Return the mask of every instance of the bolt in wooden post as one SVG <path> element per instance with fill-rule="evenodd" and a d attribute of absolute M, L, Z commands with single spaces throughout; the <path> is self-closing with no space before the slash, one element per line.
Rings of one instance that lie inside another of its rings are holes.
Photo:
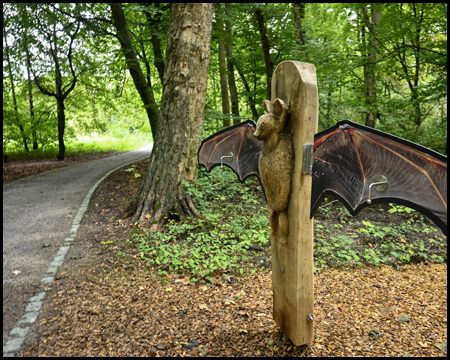
<path fill-rule="evenodd" d="M 314 272 L 313 255 L 313 221 L 310 216 L 312 177 L 302 173 L 303 144 L 312 144 L 314 140 L 314 135 L 317 131 L 318 117 L 318 93 L 315 67 L 311 64 L 294 61 L 284 61 L 277 66 L 272 79 L 272 103 L 277 98 L 282 99 L 288 106 L 289 116 L 287 125 L 292 133 L 294 147 L 295 161 L 290 196 L 287 213 L 289 226 L 288 241 L 284 243 L 277 242 L 276 238 L 272 238 L 273 317 L 282 330 L 292 341 L 296 345 L 308 344 L 314 340 L 314 321 L 310 320 L 314 309 L 314 297 L 313 276 Z"/>

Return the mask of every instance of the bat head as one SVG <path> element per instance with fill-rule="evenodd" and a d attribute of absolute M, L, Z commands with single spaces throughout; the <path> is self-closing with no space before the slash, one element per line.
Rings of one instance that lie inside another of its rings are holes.
<path fill-rule="evenodd" d="M 266 140 L 270 137 L 277 134 L 282 131 L 286 122 L 287 112 L 287 107 L 283 100 L 277 98 L 273 103 L 268 100 L 264 100 L 263 103 L 264 107 L 268 114 L 262 115 L 259 119 L 256 126 L 256 130 L 254 133 L 255 137 L 261 140 Z"/>

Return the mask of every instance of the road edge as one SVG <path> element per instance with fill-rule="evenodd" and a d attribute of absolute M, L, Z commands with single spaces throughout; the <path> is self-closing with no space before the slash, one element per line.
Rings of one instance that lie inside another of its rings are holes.
<path fill-rule="evenodd" d="M 3 347 L 3 357 L 15 357 L 16 353 L 20 351 L 31 328 L 30 326 L 35 322 L 40 313 L 49 283 L 54 282 L 56 273 L 63 264 L 65 256 L 76 237 L 79 226 L 84 215 L 88 208 L 92 195 L 99 185 L 104 180 L 112 173 L 123 167 L 141 160 L 145 158 L 145 156 L 141 159 L 136 159 L 121 165 L 107 173 L 94 184 L 88 192 L 83 201 L 73 221 L 68 235 L 64 240 L 64 244 L 60 248 L 55 257 L 40 282 L 38 293 L 30 299 L 20 320 L 14 325 L 9 334 L 11 338 Z"/>

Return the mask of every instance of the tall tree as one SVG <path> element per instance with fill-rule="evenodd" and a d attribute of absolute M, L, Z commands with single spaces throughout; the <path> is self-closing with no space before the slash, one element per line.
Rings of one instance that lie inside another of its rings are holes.
<path fill-rule="evenodd" d="M 31 131 L 33 147 L 33 151 L 38 149 L 38 142 L 37 135 L 36 122 L 34 114 L 33 91 L 33 83 L 31 71 L 31 57 L 28 44 L 28 34 L 29 28 L 28 21 L 28 17 L 26 13 L 26 9 L 22 6 L 20 9 L 20 16 L 22 21 L 24 33 L 23 34 L 23 49 L 25 53 L 27 74 L 27 84 L 30 119 Z"/>
<path fill-rule="evenodd" d="M 195 155 L 199 145 L 203 121 L 210 57 L 210 46 L 212 26 L 213 3 L 172 3 L 171 20 L 167 45 L 164 78 L 164 89 L 161 106 L 161 111 L 163 119 L 159 126 L 146 177 L 138 194 L 128 208 L 133 214 L 133 221 L 148 222 L 155 228 L 161 226 L 169 213 L 180 217 L 198 215 L 194 205 L 185 190 L 185 182 L 191 183 L 195 180 L 196 159 Z"/>
<path fill-rule="evenodd" d="M 131 35 L 124 15 L 121 3 L 110 3 L 112 13 L 114 22 L 117 32 L 117 37 L 121 45 L 122 50 L 125 57 L 130 74 L 134 82 L 136 88 L 141 98 L 148 116 L 154 140 L 156 139 L 159 124 L 162 120 L 161 114 L 155 99 L 151 85 L 146 79 L 139 64 L 131 39 Z"/>
<path fill-rule="evenodd" d="M 438 71 L 446 81 L 447 58 L 446 49 L 442 48 L 442 42 L 438 40 L 445 37 L 445 48 L 447 44 L 446 35 L 442 35 L 442 23 L 438 24 L 439 16 L 443 6 L 447 9 L 446 4 L 412 3 L 390 4 L 386 15 L 391 22 L 389 36 L 382 44 L 385 51 L 389 53 L 396 62 L 396 74 L 406 82 L 409 93 L 410 104 L 412 110 L 409 116 L 417 130 L 425 118 L 423 111 L 429 92 L 424 82 L 427 72 L 432 74 Z M 446 96 L 446 85 L 445 87 L 445 98 Z"/>
<path fill-rule="evenodd" d="M 378 8 L 378 4 L 372 4 L 370 11 L 370 16 L 366 5 L 362 5 L 362 10 L 363 22 L 366 29 L 364 29 L 362 34 L 366 49 L 364 65 L 363 64 L 364 72 L 364 80 L 366 88 L 365 93 L 365 100 L 368 108 L 366 111 L 365 125 L 370 127 L 375 128 L 376 124 L 376 115 L 377 111 L 375 75 L 375 68 L 377 60 L 377 49 L 378 45 L 377 34 L 378 30 L 377 28 L 380 21 L 380 13 Z M 368 41 L 364 41 L 367 34 Z M 367 28 L 368 34 L 365 32 Z"/>
<path fill-rule="evenodd" d="M 259 30 L 261 38 L 264 57 L 266 73 L 267 93 L 268 99 L 271 100 L 271 83 L 272 79 L 274 62 L 272 62 L 270 55 L 270 49 L 271 45 L 267 35 L 267 30 L 266 28 L 264 16 L 261 8 L 256 8 L 255 15 Z"/>
<path fill-rule="evenodd" d="M 252 95 L 252 91 L 245 75 L 243 71 L 240 67 L 238 63 L 234 63 L 235 66 L 240 76 L 246 90 L 249 105 L 252 111 L 252 117 L 256 120 L 259 116 L 255 105 L 256 103 L 254 98 Z"/>
<path fill-rule="evenodd" d="M 151 32 L 151 41 L 153 50 L 154 58 L 154 64 L 157 69 L 161 83 L 163 85 L 164 67 L 164 60 L 162 52 L 162 47 L 160 37 L 161 36 L 158 30 L 160 25 L 162 21 L 162 13 L 167 5 L 162 7 L 161 4 L 157 3 L 149 4 L 151 3 L 144 3 L 144 13 L 146 17 L 148 26 Z"/>
<path fill-rule="evenodd" d="M 54 85 L 45 84 L 42 79 L 46 74 L 37 74 L 32 65 L 31 70 L 34 77 L 35 84 L 44 95 L 54 97 L 57 103 L 58 133 L 58 152 L 57 159 L 64 160 L 65 156 L 65 149 L 64 136 L 66 121 L 65 107 L 64 103 L 67 97 L 75 88 L 77 81 L 77 76 L 74 66 L 74 42 L 80 31 L 80 21 L 67 19 L 62 16 L 56 16 L 55 10 L 42 6 L 39 4 L 34 4 L 33 15 L 41 39 L 37 38 L 34 40 L 39 44 L 39 48 L 43 55 L 42 61 L 46 61 L 53 67 Z M 76 13 L 80 11 L 78 4 L 61 4 L 57 6 L 73 7 L 72 11 Z M 67 76 L 68 72 L 71 76 Z"/>
<path fill-rule="evenodd" d="M 29 108 L 31 127 L 31 131 L 33 147 L 33 151 L 38 149 L 38 147 L 36 124 L 34 113 L 33 94 L 32 89 L 33 91 L 33 84 L 31 72 L 31 59 L 28 47 L 27 41 L 27 37 L 25 35 L 24 40 L 24 47 L 26 56 L 27 82 L 28 92 Z"/>
<path fill-rule="evenodd" d="M 293 3 L 292 6 L 293 11 L 294 15 L 294 25 L 296 32 L 296 40 L 298 45 L 301 46 L 305 45 L 304 33 L 304 29 L 302 25 L 302 19 L 304 18 L 305 12 L 305 3 Z"/>
<path fill-rule="evenodd" d="M 223 123 L 223 127 L 226 127 L 230 126 L 230 103 L 228 91 L 227 72 L 226 52 L 225 45 L 224 33 L 223 22 L 222 18 L 223 16 L 221 3 L 216 3 L 215 7 L 216 15 L 216 21 L 218 32 L 218 47 L 219 69 L 220 85 L 221 91 L 222 107 L 222 111 L 224 116 Z"/>
<path fill-rule="evenodd" d="M 227 61 L 227 72 L 229 89 L 230 93 L 231 103 L 231 109 L 233 116 L 233 123 L 235 124 L 239 123 L 239 101 L 234 72 L 233 46 L 233 39 L 231 21 L 231 3 L 226 3 L 227 15 L 225 23 L 226 33 L 226 37 L 225 46 Z"/>
<path fill-rule="evenodd" d="M 29 152 L 27 140 L 22 122 L 20 120 L 18 109 L 16 92 L 14 79 L 13 78 L 13 73 L 11 61 L 10 56 L 10 48 L 8 44 L 8 34 L 6 28 L 5 21 L 3 21 L 3 31 L 4 49 L 6 57 L 6 66 L 9 70 L 8 72 L 13 100 L 14 108 L 14 115 L 16 122 L 21 134 L 24 147 L 25 151 Z"/>

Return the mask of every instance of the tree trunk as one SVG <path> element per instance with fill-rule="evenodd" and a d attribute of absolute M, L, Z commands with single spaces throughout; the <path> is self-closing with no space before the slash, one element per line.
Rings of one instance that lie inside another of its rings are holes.
<path fill-rule="evenodd" d="M 224 117 L 223 122 L 223 127 L 227 127 L 230 126 L 230 104 L 228 92 L 227 73 L 226 57 L 226 53 L 223 35 L 223 28 L 221 3 L 216 3 L 216 21 L 219 32 L 218 42 L 219 44 L 219 49 L 218 53 L 219 61 L 220 86 L 221 90 L 222 108 Z"/>
<path fill-rule="evenodd" d="M 195 155 L 200 143 L 204 113 L 210 56 L 210 46 L 213 10 L 213 4 L 197 3 L 184 4 L 172 3 L 171 22 L 168 37 L 164 78 L 164 90 L 162 98 L 161 111 L 163 119 L 158 128 L 157 139 L 154 146 L 146 176 L 139 194 L 131 203 L 128 210 L 134 211 L 133 221 L 149 224 L 153 228 L 159 228 L 166 221 L 166 216 L 173 215 L 177 217 L 199 216 L 190 198 L 185 192 L 184 182 L 192 183 L 195 179 L 196 159 Z"/>
<path fill-rule="evenodd" d="M 59 149 L 57 157 L 58 160 L 64 160 L 65 154 L 64 134 L 65 130 L 65 111 L 64 100 L 60 98 L 57 98 L 57 102 L 58 108 L 57 107 L 58 127 L 58 139 Z"/>
<path fill-rule="evenodd" d="M 37 150 L 38 148 L 37 135 L 35 119 L 34 114 L 34 109 L 32 89 L 32 84 L 31 63 L 31 59 L 29 51 L 27 38 L 27 34 L 26 32 L 23 38 L 24 42 L 24 47 L 26 58 L 27 78 L 28 78 L 27 82 L 28 92 L 29 106 L 30 118 L 30 122 L 32 138 L 32 144 L 33 150 Z"/>
<path fill-rule="evenodd" d="M 422 112 L 421 112 L 418 89 L 419 82 L 419 78 L 421 71 L 421 62 L 420 60 L 422 57 L 420 53 L 420 37 L 422 26 L 423 17 L 424 17 L 423 11 L 419 11 L 417 3 L 413 3 L 412 6 L 415 19 L 414 18 L 415 27 L 414 36 L 410 39 L 414 52 L 414 56 L 408 55 L 407 49 L 408 45 L 405 44 L 405 38 L 399 43 L 394 45 L 393 48 L 396 53 L 396 58 L 399 62 L 402 68 L 406 82 L 407 82 L 410 92 L 410 103 L 413 108 L 412 114 L 410 114 L 410 118 L 415 125 L 417 130 L 420 126 L 422 122 Z M 411 59 L 415 59 L 413 65 L 411 63 Z M 409 73 L 413 70 L 413 74 Z"/>
<path fill-rule="evenodd" d="M 257 120 L 259 117 L 257 110 L 256 111 L 255 101 L 252 95 L 251 96 L 252 92 L 251 90 L 248 82 L 242 70 L 236 62 L 235 66 L 240 76 L 246 90 L 249 103 L 250 107 L 252 111 L 252 115 L 253 119 Z"/>
<path fill-rule="evenodd" d="M 155 20 L 150 9 L 150 3 L 146 3 L 147 9 L 148 10 L 144 10 L 147 20 L 147 22 L 151 29 L 151 41 L 153 49 L 154 59 L 154 64 L 157 69 L 161 83 L 163 85 L 164 67 L 164 61 L 161 48 L 161 43 L 159 38 L 156 34 L 157 25 L 162 21 L 161 15 L 158 15 Z M 153 3 L 153 6 L 159 8 L 161 4 L 157 3 Z"/>
<path fill-rule="evenodd" d="M 154 59 L 154 64 L 157 69 L 160 78 L 161 84 L 163 84 L 164 68 L 164 61 L 161 48 L 161 44 L 159 39 L 157 35 L 153 34 L 152 35 L 151 40 L 153 49 Z"/>
<path fill-rule="evenodd" d="M 362 5 L 363 17 L 365 25 L 369 30 L 366 58 L 364 65 L 364 79 L 366 87 L 366 92 L 365 94 L 367 107 L 365 125 L 370 127 L 375 128 L 376 124 L 376 96 L 375 71 L 375 67 L 377 59 L 377 42 L 376 38 L 377 26 L 380 21 L 380 13 L 374 8 L 376 5 L 372 3 L 371 14 L 371 19 L 369 19 L 366 5 Z"/>
<path fill-rule="evenodd" d="M 233 124 L 236 124 L 240 122 L 239 106 L 239 102 L 235 79 L 234 72 L 234 62 L 232 48 L 232 30 L 230 18 L 231 8 L 231 3 L 225 3 L 226 8 L 228 11 L 228 15 L 225 22 L 226 32 L 226 37 L 225 46 L 227 61 L 227 68 L 228 82 L 230 94 L 231 102 L 231 111 L 233 115 Z"/>
<path fill-rule="evenodd" d="M 266 72 L 267 90 L 268 99 L 271 100 L 271 86 L 273 71 L 273 64 L 270 57 L 270 43 L 267 37 L 267 33 L 262 12 L 259 8 L 255 13 L 256 18 L 261 37 L 265 63 Z"/>
<path fill-rule="evenodd" d="M 29 60 L 29 55 L 27 55 L 27 70 L 28 78 L 27 82 L 28 88 L 29 110 L 30 114 L 30 123 L 31 127 L 32 143 L 33 150 L 37 150 L 38 148 L 37 133 L 34 112 L 34 108 L 32 90 L 32 80 L 30 71 Z"/>
<path fill-rule="evenodd" d="M 414 85 L 411 88 L 411 100 L 414 111 L 413 119 L 417 129 L 419 128 L 422 122 L 422 115 L 419 98 L 418 89 L 420 73 L 421 63 L 420 44 L 421 36 L 421 31 L 424 14 L 423 13 L 423 6 L 421 11 L 417 8 L 415 3 L 413 3 L 413 11 L 418 24 L 415 30 L 415 34 L 414 38 L 412 42 L 414 47 L 414 70 L 413 81 Z"/>
<path fill-rule="evenodd" d="M 305 11 L 305 3 L 293 3 L 292 6 L 293 11 L 294 15 L 294 26 L 296 30 L 296 40 L 298 45 L 300 46 L 305 45 L 304 35 L 304 31 L 302 27 L 302 18 L 304 17 Z"/>
<path fill-rule="evenodd" d="M 110 3 L 114 24 L 117 30 L 117 36 L 121 45 L 127 64 L 130 74 L 131 75 L 135 86 L 142 100 L 149 119 L 151 129 L 154 141 L 156 141 L 158 130 L 158 124 L 162 121 L 160 112 L 157 105 L 151 88 L 147 82 L 140 66 L 134 49 L 132 44 L 131 37 L 124 15 L 121 3 Z"/>
<path fill-rule="evenodd" d="M 5 49 L 7 64 L 8 69 L 9 67 L 9 77 L 10 81 L 14 107 L 15 119 L 19 128 L 24 146 L 25 150 L 28 154 L 29 150 L 25 134 L 24 129 L 20 121 L 20 117 L 19 116 L 16 96 L 12 70 L 9 52 L 9 47 L 7 41 L 7 35 L 5 29 L 5 25 L 3 25 L 3 34 L 4 40 L 6 45 L 4 51 Z"/>

